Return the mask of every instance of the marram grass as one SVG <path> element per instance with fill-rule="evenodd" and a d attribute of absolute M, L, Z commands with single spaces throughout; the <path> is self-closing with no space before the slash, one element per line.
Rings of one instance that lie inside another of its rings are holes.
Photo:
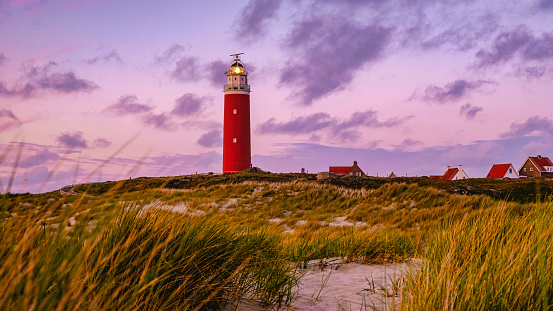
<path fill-rule="evenodd" d="M 193 219 L 165 212 L 141 212 L 131 209 L 120 213 L 89 232 L 87 228 L 77 226 L 69 230 L 38 226 L 32 217 L 5 219 L 0 225 L 0 310 L 129 310 L 133 309 L 152 310 L 206 310 L 221 309 L 225 303 L 238 301 L 244 297 L 252 297 L 268 308 L 286 304 L 293 296 L 297 277 L 280 250 L 280 237 L 264 231 L 249 232 L 235 229 L 218 219 L 207 218 Z"/>
<path fill-rule="evenodd" d="M 521 214 L 519 210 L 505 206 L 468 215 L 451 227 L 437 228 L 429 239 L 426 260 L 418 273 L 412 276 L 408 289 L 410 294 L 409 309 L 414 310 L 553 310 L 553 202 L 537 204 L 535 208 Z"/>
<path fill-rule="evenodd" d="M 163 188 L 171 179 L 127 181 L 77 187 L 78 195 L 63 195 L 59 193 L 2 195 L 0 210 L 0 310 L 102 310 L 123 309 L 166 310 L 218 310 L 246 299 L 255 300 L 267 308 L 283 308 L 294 299 L 296 284 L 302 275 L 295 270 L 312 260 L 339 257 L 347 261 L 370 263 L 386 261 L 400 261 L 417 256 L 422 257 L 419 273 L 413 274 L 402 294 L 401 307 L 405 310 L 551 310 L 553 208 L 551 203 L 533 203 L 501 202 L 484 195 L 462 195 L 409 183 L 387 182 L 372 188 L 351 188 L 312 181 L 283 179 L 249 180 L 244 174 L 238 182 L 221 183 L 207 177 L 175 184 L 172 189 Z M 335 226 L 341 221 L 349 222 L 351 226 Z M 168 212 L 178 206 L 184 213 Z"/>

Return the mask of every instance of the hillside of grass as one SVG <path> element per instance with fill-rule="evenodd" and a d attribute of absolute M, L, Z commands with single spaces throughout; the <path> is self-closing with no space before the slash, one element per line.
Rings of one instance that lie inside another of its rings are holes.
<path fill-rule="evenodd" d="M 474 179 L 453 182 L 426 178 L 369 178 L 347 177 L 317 181 L 314 174 L 272 174 L 255 172 L 229 175 L 193 175 L 157 178 L 138 178 L 112 182 L 85 184 L 41 194 L 5 194 L 0 197 L 0 287 L 4 289 L 0 299 L 0 309 L 42 310 L 61 309 L 158 309 L 209 310 L 225 308 L 243 299 L 253 299 L 269 309 L 283 308 L 294 299 L 296 283 L 302 274 L 297 272 L 315 259 L 323 263 L 329 258 L 365 263 L 400 262 L 412 258 L 422 258 L 421 274 L 414 276 L 405 290 L 405 309 L 426 310 L 447 306 L 452 310 L 464 310 L 473 303 L 469 288 L 498 283 L 501 287 L 487 287 L 479 309 L 502 308 L 516 301 L 530 307 L 530 298 L 521 299 L 517 289 L 547 309 L 553 296 L 549 283 L 537 277 L 536 270 L 547 277 L 553 266 L 550 248 L 535 246 L 551 242 L 551 180 L 533 179 L 515 181 Z M 507 297 L 500 302 L 493 302 L 500 295 Z M 507 276 L 498 280 L 496 273 Z"/>
<path fill-rule="evenodd" d="M 108 191 L 121 193 L 146 190 L 155 188 L 176 189 L 192 189 L 216 185 L 237 184 L 247 181 L 270 182 L 287 182 L 301 180 L 311 181 L 322 184 L 327 184 L 350 189 L 376 189 L 386 184 L 414 184 L 421 187 L 428 187 L 445 191 L 452 194 L 475 195 L 485 195 L 495 199 L 523 203 L 545 201 L 553 196 L 553 179 L 541 178 L 532 178 L 515 180 L 507 179 L 488 179 L 484 178 L 453 181 L 439 180 L 426 177 L 400 177 L 391 179 L 379 177 L 370 177 L 362 178 L 351 176 L 345 176 L 341 178 L 332 178 L 316 181 L 316 174 L 301 174 L 295 173 L 281 174 L 257 173 L 245 174 L 206 175 L 190 175 L 174 177 L 154 178 L 143 177 L 115 182 L 97 183 L 77 186 L 74 191 L 98 195 Z"/>

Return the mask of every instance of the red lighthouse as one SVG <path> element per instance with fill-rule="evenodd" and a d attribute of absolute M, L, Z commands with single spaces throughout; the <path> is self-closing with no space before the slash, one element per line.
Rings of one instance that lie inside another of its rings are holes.
<path fill-rule="evenodd" d="M 223 173 L 234 173 L 247 168 L 251 168 L 251 148 L 250 125 L 250 87 L 247 81 L 247 71 L 239 56 L 244 53 L 230 55 L 235 57 L 226 73 L 227 79 L 227 83 L 224 87 L 224 119 L 223 142 Z"/>

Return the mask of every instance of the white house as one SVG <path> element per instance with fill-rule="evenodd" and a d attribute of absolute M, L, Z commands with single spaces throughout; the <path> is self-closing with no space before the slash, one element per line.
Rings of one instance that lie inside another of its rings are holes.
<path fill-rule="evenodd" d="M 487 175 L 486 178 L 496 178 L 503 179 L 501 178 L 518 179 L 519 177 L 518 173 L 515 169 L 511 163 L 507 164 L 494 164 Z"/>

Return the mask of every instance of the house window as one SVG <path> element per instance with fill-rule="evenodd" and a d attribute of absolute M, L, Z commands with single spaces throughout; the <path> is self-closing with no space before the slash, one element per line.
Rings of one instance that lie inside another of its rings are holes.
<path fill-rule="evenodd" d="M 237 139 L 235 138 L 233 138 L 233 143 L 236 143 L 237 141 Z"/>
<path fill-rule="evenodd" d="M 533 170 L 532 166 L 530 169 L 531 173 Z"/>
<path fill-rule="evenodd" d="M 509 173 L 511 174 L 512 173 L 512 169 L 510 167 L 509 169 Z"/>
<path fill-rule="evenodd" d="M 233 109 L 233 114 L 237 114 L 237 110 L 235 109 Z"/>
<path fill-rule="evenodd" d="M 523 172 L 526 172 L 526 168 L 523 168 Z"/>

